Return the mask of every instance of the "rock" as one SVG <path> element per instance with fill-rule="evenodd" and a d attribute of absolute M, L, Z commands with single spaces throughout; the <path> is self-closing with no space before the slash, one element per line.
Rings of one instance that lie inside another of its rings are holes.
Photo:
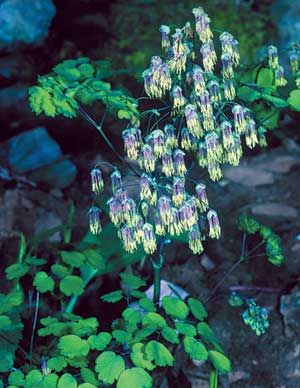
<path fill-rule="evenodd" d="M 278 203 L 268 203 L 270 202 L 263 204 L 252 205 L 251 207 L 251 211 L 253 215 L 260 216 L 269 217 L 278 219 L 283 220 L 293 220 L 297 218 L 298 216 L 298 211 L 294 208 L 290 206 Z"/>
<path fill-rule="evenodd" d="M 262 169 L 273 172 L 282 173 L 286 173 L 290 171 L 292 167 L 298 164 L 300 164 L 300 158 L 286 155 L 287 156 L 278 156 L 276 157 L 261 163 L 257 164 L 256 165 L 257 168 Z"/>
<path fill-rule="evenodd" d="M 210 271 L 215 268 L 215 264 L 214 263 L 209 257 L 207 254 L 202 254 L 200 258 L 200 262 L 203 267 L 208 271 Z"/>
<path fill-rule="evenodd" d="M 254 187 L 263 185 L 274 184 L 274 179 L 273 174 L 270 172 L 258 169 L 254 165 L 253 167 L 247 166 L 240 166 L 234 167 L 228 167 L 224 169 L 224 177 L 230 180 L 235 183 L 241 184 L 245 186 Z"/>
<path fill-rule="evenodd" d="M 284 323 L 284 331 L 286 336 L 291 338 L 295 335 L 299 334 L 300 310 L 300 287 L 296 285 L 289 295 L 282 295 L 280 299 L 280 313 L 282 314 Z"/>
<path fill-rule="evenodd" d="M 7 236 L 13 231 L 14 227 L 16 212 L 19 205 L 20 200 L 20 196 L 18 190 L 6 190 L 0 202 L 0 237 Z"/>
<path fill-rule="evenodd" d="M 24 45 L 36 45 L 42 42 L 47 37 L 49 27 L 56 11 L 55 7 L 52 0 L 36 0 L 32 1 L 16 0 L 2 0 L 0 6 L 0 23 L 1 27 L 0 32 L 0 49 L 12 50 L 17 46 Z"/>
<path fill-rule="evenodd" d="M 179 295 L 181 299 L 186 299 L 189 294 L 182 288 L 176 285 L 171 283 L 164 280 L 161 280 L 161 290 L 160 299 L 161 299 L 166 296 L 174 296 L 178 297 L 178 295 Z M 148 298 L 152 299 L 153 298 L 153 294 L 154 288 L 152 284 L 145 292 Z"/>
<path fill-rule="evenodd" d="M 57 215 L 52 212 L 48 212 L 41 208 L 42 209 L 38 209 L 37 214 L 37 218 L 35 222 L 35 234 L 38 234 L 44 232 L 49 229 L 62 225 L 62 221 Z M 51 235 L 48 239 L 48 241 L 53 242 L 61 242 L 61 236 L 59 232 L 54 233 L 56 234 Z"/>
<path fill-rule="evenodd" d="M 14 137 L 9 140 L 8 159 L 11 168 L 17 173 L 30 173 L 30 179 L 39 182 L 46 183 L 53 188 L 63 188 L 69 186 L 75 178 L 77 171 L 76 166 L 68 160 L 63 160 L 63 155 L 60 146 L 49 135 L 45 128 L 39 127 L 30 131 L 22 133 Z"/>
<path fill-rule="evenodd" d="M 250 374 L 244 371 L 233 371 L 228 374 L 229 383 L 232 384 L 237 382 L 241 380 L 250 379 Z"/>

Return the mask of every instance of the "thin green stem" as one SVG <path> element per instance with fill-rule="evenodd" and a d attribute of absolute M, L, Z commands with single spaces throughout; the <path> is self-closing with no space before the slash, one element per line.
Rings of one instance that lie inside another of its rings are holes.
<path fill-rule="evenodd" d="M 30 363 L 32 363 L 32 356 L 33 352 L 34 340 L 35 332 L 37 323 L 39 306 L 39 302 L 40 294 L 38 290 L 36 296 L 36 301 L 34 317 L 32 329 L 31 339 L 30 344 L 30 349 L 29 353 L 30 359 Z"/>
<path fill-rule="evenodd" d="M 155 304 L 159 302 L 160 301 L 161 281 L 161 270 L 163 263 L 163 259 L 161 255 L 159 263 L 152 260 L 152 264 L 154 277 L 154 282 L 153 301 Z"/>

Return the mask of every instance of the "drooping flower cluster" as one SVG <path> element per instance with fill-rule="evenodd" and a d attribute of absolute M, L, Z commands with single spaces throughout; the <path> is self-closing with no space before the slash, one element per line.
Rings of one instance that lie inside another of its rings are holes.
<path fill-rule="evenodd" d="M 156 250 L 160 239 L 183 234 L 187 236 L 189 246 L 193 253 L 201 253 L 203 249 L 202 242 L 206 237 L 219 238 L 221 231 L 217 213 L 210 208 L 205 185 L 201 182 L 193 181 L 194 189 L 190 193 L 189 169 L 187 165 L 187 153 L 193 153 L 200 167 L 206 168 L 212 180 L 219 180 L 222 176 L 221 166 L 225 163 L 237 165 L 242 157 L 242 135 L 246 144 L 251 149 L 258 143 L 258 134 L 250 111 L 235 101 L 234 72 L 239 63 L 238 43 L 231 34 L 225 32 L 219 37 L 222 51 L 218 58 L 210 25 L 210 19 L 201 7 L 192 10 L 195 17 L 195 34 L 190 23 L 186 23 L 182 29 L 175 29 L 173 34 L 169 26 L 160 26 L 163 50 L 166 54 L 166 59 L 156 56 L 152 57 L 149 68 L 143 72 L 145 92 L 152 99 L 169 98 L 172 105 L 165 121 L 158 119 L 164 125 L 152 125 L 144 137 L 140 128 L 133 126 L 123 131 L 124 150 L 129 159 L 136 162 L 141 170 L 139 178 L 139 198 L 130 197 L 118 169 L 111 174 L 112 197 L 108 201 L 110 219 L 118 229 L 119 236 L 128 252 L 132 252 L 142 245 L 146 253 L 153 254 Z M 92 189 L 97 195 L 104 188 L 101 172 L 94 173 L 92 175 Z M 101 228 L 95 226 L 95 209 L 91 218 L 91 232 L 98 232 Z M 197 36 L 201 42 L 198 56 L 193 42 Z"/>
<path fill-rule="evenodd" d="M 247 302 L 247 309 L 243 312 L 242 316 L 244 323 L 250 327 L 256 334 L 258 336 L 265 333 L 269 326 L 269 313 L 267 309 L 263 307 L 257 305 L 254 299 L 248 299 Z"/>

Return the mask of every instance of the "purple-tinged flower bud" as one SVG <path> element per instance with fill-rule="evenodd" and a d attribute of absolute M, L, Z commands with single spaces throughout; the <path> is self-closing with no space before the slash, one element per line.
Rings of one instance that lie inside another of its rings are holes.
<path fill-rule="evenodd" d="M 92 206 L 89 210 L 88 214 L 89 220 L 89 224 L 91 233 L 96 235 L 100 233 L 102 229 L 100 221 L 100 217 L 101 211 L 98 207 L 94 206 Z"/>
<path fill-rule="evenodd" d="M 183 95 L 182 88 L 177 85 L 176 84 L 173 88 L 172 92 L 173 102 L 173 111 L 176 115 L 176 113 L 181 113 L 183 108 L 186 104 L 186 99 Z"/>
<path fill-rule="evenodd" d="M 196 106 L 191 104 L 190 104 L 185 107 L 185 115 L 187 126 L 187 127 L 191 133 L 193 135 L 198 139 L 202 137 L 203 135 L 203 129 L 202 129 L 199 117 Z"/>
<path fill-rule="evenodd" d="M 200 49 L 200 52 L 202 56 L 203 66 L 205 71 L 209 73 L 212 73 L 215 65 L 216 63 L 216 57 L 214 49 L 211 43 L 204 43 Z"/>
<path fill-rule="evenodd" d="M 212 162 L 207 164 L 209 165 L 207 166 L 209 175 L 212 181 L 217 181 L 221 179 L 222 177 L 222 172 L 220 166 L 217 162 Z"/>
<path fill-rule="evenodd" d="M 233 66 L 233 62 L 232 57 L 231 55 L 227 53 L 223 53 L 221 56 L 222 68 L 223 79 L 231 79 L 234 77 Z"/>
<path fill-rule="evenodd" d="M 244 115 L 244 111 L 242 106 L 237 104 L 233 107 L 232 111 L 234 118 L 235 131 L 240 134 L 245 132 L 247 122 L 246 121 Z"/>
<path fill-rule="evenodd" d="M 220 35 L 220 39 L 223 53 L 227 53 L 228 54 L 232 57 L 233 63 L 237 66 L 239 62 L 240 58 L 238 47 L 238 42 L 229 32 L 225 32 Z"/>
<path fill-rule="evenodd" d="M 168 65 L 170 69 L 173 73 L 179 74 L 186 69 L 186 65 L 187 55 L 189 54 L 190 50 L 188 46 L 184 43 L 183 42 L 183 35 L 180 29 L 176 29 L 176 33 L 171 36 L 173 37 L 172 54 L 173 54 L 171 58 L 168 62 Z"/>
<path fill-rule="evenodd" d="M 111 183 L 112 193 L 115 194 L 117 190 L 122 188 L 122 181 L 121 174 L 119 170 L 115 169 L 111 174 L 110 176 L 111 180 Z"/>
<path fill-rule="evenodd" d="M 97 168 L 93 168 L 90 174 L 91 176 L 92 187 L 92 191 L 97 195 L 101 193 L 102 192 L 104 187 L 104 183 L 102 175 L 101 170 Z"/>
<path fill-rule="evenodd" d="M 172 194 L 172 200 L 175 205 L 176 206 L 180 206 L 183 202 L 185 198 L 186 195 L 185 190 L 185 183 L 184 179 L 180 177 L 176 177 L 173 181 Z"/>
<path fill-rule="evenodd" d="M 281 87 L 286 85 L 287 84 L 287 80 L 284 77 L 284 68 L 282 66 L 278 66 L 275 70 L 275 85 Z"/>
<path fill-rule="evenodd" d="M 171 214 L 171 200 L 169 197 L 165 196 L 161 196 L 158 200 L 158 209 L 162 223 L 164 224 L 162 225 L 167 225 L 172 221 Z"/>
<path fill-rule="evenodd" d="M 136 205 L 133 199 L 129 198 L 128 198 L 121 203 L 122 207 L 122 211 L 125 222 L 130 226 L 136 226 L 137 218 Z"/>
<path fill-rule="evenodd" d="M 233 134 L 234 138 L 234 144 L 231 146 L 230 146 L 225 155 L 226 155 L 226 162 L 234 166 L 237 166 L 242 156 L 242 148 L 240 136 L 236 133 Z"/>
<path fill-rule="evenodd" d="M 185 165 L 184 158 L 185 154 L 182 150 L 178 149 L 176 149 L 173 154 L 173 157 L 176 174 L 180 176 L 184 176 L 185 175 L 187 170 Z"/>
<path fill-rule="evenodd" d="M 261 147 L 267 147 L 267 140 L 265 135 L 267 131 L 265 127 L 261 126 L 258 129 L 259 145 Z"/>
<path fill-rule="evenodd" d="M 165 144 L 166 148 L 173 149 L 178 147 L 178 142 L 174 126 L 170 124 L 166 124 L 164 128 L 165 140 Z"/>
<path fill-rule="evenodd" d="M 174 235 L 178 236 L 183 232 L 183 228 L 181 224 L 179 210 L 174 207 L 173 206 L 171 210 L 172 212 L 172 221 L 168 226 L 168 231 L 171 236 L 175 236 Z"/>
<path fill-rule="evenodd" d="M 195 254 L 201 254 L 204 250 L 201 239 L 201 234 L 198 225 L 194 225 L 192 229 L 193 230 L 190 230 L 188 235 L 189 243 L 189 247 L 191 251 Z"/>
<path fill-rule="evenodd" d="M 113 224 L 117 226 L 121 224 L 122 223 L 124 219 L 123 220 L 122 206 L 120 201 L 116 198 L 115 197 L 111 197 L 107 202 L 107 204 L 109 207 L 109 215 L 111 220 Z"/>
<path fill-rule="evenodd" d="M 152 254 L 156 251 L 157 247 L 157 244 L 154 232 L 153 227 L 150 223 L 146 223 L 143 225 L 143 229 L 144 235 L 142 240 L 144 249 L 147 254 Z"/>
<path fill-rule="evenodd" d="M 211 80 L 208 84 L 207 86 L 209 91 L 210 99 L 211 102 L 216 103 L 220 102 L 222 100 L 219 83 L 215 80 Z"/>
<path fill-rule="evenodd" d="M 165 175 L 169 177 L 173 176 L 175 171 L 174 166 L 171 150 L 166 150 L 164 154 L 162 156 L 162 171 Z"/>
<path fill-rule="evenodd" d="M 132 253 L 137 249 L 137 242 L 135 234 L 135 230 L 134 228 L 127 225 L 124 225 L 120 230 L 119 235 L 121 240 L 122 240 L 124 248 L 127 252 Z"/>
<path fill-rule="evenodd" d="M 145 90 L 148 96 L 152 98 L 155 97 L 160 98 L 164 96 L 167 90 L 171 90 L 172 82 L 169 69 L 167 64 L 163 62 L 161 58 L 157 56 L 153 56 L 151 60 L 150 68 L 145 70 L 142 75 L 144 82 Z"/>
<path fill-rule="evenodd" d="M 167 63 L 162 63 L 159 68 L 159 77 L 157 83 L 158 87 L 162 88 L 161 89 L 161 92 L 159 96 L 156 97 L 162 97 L 165 95 L 166 91 L 169 91 L 170 90 L 172 85 L 172 81 L 169 68 Z"/>
<path fill-rule="evenodd" d="M 193 32 L 190 22 L 186 22 L 185 26 L 183 28 L 183 33 L 186 39 L 187 38 L 193 38 Z"/>
<path fill-rule="evenodd" d="M 144 218 L 147 218 L 149 213 L 149 206 L 147 202 L 143 201 L 142 201 L 140 206 L 141 210 L 141 212 Z"/>
<path fill-rule="evenodd" d="M 271 45 L 272 46 L 268 46 L 267 51 L 268 55 L 268 59 L 269 65 L 271 68 L 275 70 L 279 65 L 278 51 L 276 47 Z"/>
<path fill-rule="evenodd" d="M 210 99 L 210 97 L 209 93 L 206 89 L 203 94 L 197 99 L 197 102 L 199 106 L 204 118 L 207 119 L 211 118 L 213 115 L 213 111 Z"/>
<path fill-rule="evenodd" d="M 187 151 L 197 150 L 197 142 L 195 137 L 191 134 L 187 128 L 182 128 L 181 131 L 181 148 Z"/>
<path fill-rule="evenodd" d="M 153 78 L 153 71 L 150 69 L 146 69 L 142 74 L 142 76 L 144 80 L 144 88 L 146 93 L 149 97 L 153 97 L 157 94 L 156 90 L 154 91 L 153 89 L 156 89 Z"/>
<path fill-rule="evenodd" d="M 121 188 L 117 190 L 116 189 L 115 195 L 114 193 L 115 198 L 119 200 L 121 202 L 127 199 L 128 198 L 128 194 L 127 190 L 123 189 L 125 188 Z"/>
<path fill-rule="evenodd" d="M 234 100 L 236 93 L 234 85 L 232 81 L 233 80 L 228 79 L 224 79 L 223 81 L 224 89 L 224 93 L 225 99 L 229 100 L 230 101 Z"/>
<path fill-rule="evenodd" d="M 216 211 L 212 210 L 210 210 L 207 214 L 207 218 L 209 226 L 209 237 L 218 239 L 219 238 L 221 234 L 221 230 L 219 220 Z"/>
<path fill-rule="evenodd" d="M 222 147 L 219 140 L 219 136 L 214 132 L 213 132 L 206 134 L 205 141 L 207 152 L 207 157 L 208 163 L 215 162 L 219 162 L 221 161 L 223 152 Z"/>
<path fill-rule="evenodd" d="M 160 236 L 164 236 L 166 233 L 166 229 L 165 225 L 163 225 L 161 218 L 159 213 L 157 212 L 154 217 L 155 233 Z"/>
<path fill-rule="evenodd" d="M 187 200 L 189 201 L 184 202 L 180 208 L 179 211 L 180 218 L 181 224 L 184 230 L 187 231 L 194 225 L 197 223 L 198 219 L 198 215 L 196 207 L 193 201 Z"/>
<path fill-rule="evenodd" d="M 165 150 L 165 138 L 164 133 L 162 130 L 156 129 L 158 130 L 154 130 L 151 134 L 152 140 L 153 138 L 153 148 L 154 156 L 157 158 L 162 157 L 163 154 Z"/>
<path fill-rule="evenodd" d="M 139 162 L 140 167 L 144 169 L 145 171 L 149 173 L 154 171 L 155 169 L 155 158 L 152 147 L 150 145 L 146 144 L 142 146 L 140 155 Z"/>
<path fill-rule="evenodd" d="M 234 143 L 234 139 L 232 131 L 232 126 L 230 122 L 228 121 L 223 121 L 220 126 L 221 131 L 222 135 L 223 145 L 226 150 L 231 147 Z"/>
<path fill-rule="evenodd" d="M 200 66 L 195 65 L 193 68 L 192 75 L 194 83 L 194 87 L 195 93 L 196 95 L 200 95 L 204 93 L 205 89 L 205 84 L 204 73 Z"/>
<path fill-rule="evenodd" d="M 206 185 L 202 184 L 203 183 L 198 183 L 195 188 L 196 194 L 196 202 L 197 206 L 201 212 L 203 212 L 207 210 L 209 205 L 206 190 Z"/>
<path fill-rule="evenodd" d="M 196 32 L 197 32 L 202 43 L 207 43 L 213 36 L 212 32 L 210 28 L 210 21 L 211 21 L 207 14 L 205 13 L 202 7 L 197 7 L 199 8 L 194 8 L 192 11 L 195 17 L 196 25 Z"/>
<path fill-rule="evenodd" d="M 299 71 L 299 58 L 298 54 L 294 52 L 295 53 L 291 53 L 289 57 L 290 65 L 292 73 L 295 74 Z"/>
<path fill-rule="evenodd" d="M 152 194 L 151 184 L 151 180 L 147 174 L 142 174 L 142 175 L 140 178 L 140 196 L 141 200 L 144 200 L 148 202 L 151 200 Z"/>
<path fill-rule="evenodd" d="M 136 160 L 138 157 L 139 148 L 141 144 L 141 133 L 140 129 L 136 128 L 130 128 L 123 131 L 122 136 L 123 138 L 125 151 L 129 159 Z"/>
<path fill-rule="evenodd" d="M 134 237 L 138 244 L 142 243 L 144 234 L 143 232 L 143 228 L 144 222 L 141 216 L 138 215 L 136 225 L 134 229 Z"/>
<path fill-rule="evenodd" d="M 245 138 L 246 144 L 250 149 L 254 148 L 257 143 L 258 145 L 258 139 L 257 134 L 255 121 L 252 119 L 250 119 L 247 125 L 245 134 Z"/>
<path fill-rule="evenodd" d="M 197 154 L 197 158 L 199 166 L 204 168 L 205 166 L 206 168 L 208 163 L 207 158 L 207 153 L 206 146 L 204 142 L 199 142 L 198 147 Z"/>
<path fill-rule="evenodd" d="M 161 33 L 161 41 L 162 49 L 164 50 L 168 50 L 170 46 L 170 41 L 169 36 L 170 30 L 169 26 L 165 25 L 161 25 L 159 29 L 159 30 Z"/>

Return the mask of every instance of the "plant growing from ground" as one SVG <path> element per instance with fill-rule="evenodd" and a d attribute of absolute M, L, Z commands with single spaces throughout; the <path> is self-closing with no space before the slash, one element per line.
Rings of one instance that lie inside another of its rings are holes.
<path fill-rule="evenodd" d="M 219 238 L 221 230 L 217 213 L 210 206 L 204 182 L 190 178 L 197 168 L 204 169 L 213 181 L 221 180 L 223 164 L 238 165 L 243 153 L 242 142 L 251 149 L 259 144 L 266 145 L 265 128 L 269 128 L 269 111 L 258 114 L 257 107 L 261 104 L 278 109 L 288 107 L 300 110 L 298 90 L 293 91 L 287 101 L 279 95 L 278 88 L 285 85 L 285 79 L 274 48 L 268 50 L 269 61 L 255 69 L 257 77 L 252 81 L 247 81 L 236 71 L 240 61 L 237 41 L 230 33 L 224 32 L 215 40 L 208 15 L 200 7 L 193 10 L 195 23 L 186 23 L 183 28 L 171 30 L 166 24 L 160 27 L 164 57 L 153 56 L 150 65 L 143 75 L 147 97 L 136 100 L 121 91 L 112 91 L 108 82 L 102 80 L 108 76 L 102 63 L 94 63 L 87 58 L 65 61 L 54 67 L 53 72 L 39 78 L 38 84 L 30 89 L 30 104 L 36 114 L 44 113 L 49 116 L 63 115 L 70 118 L 80 114 L 98 130 L 105 141 L 118 158 L 137 178 L 139 189 L 137 197 L 130 194 L 119 167 L 101 161 L 91 172 L 92 188 L 95 195 L 94 203 L 89 212 L 91 234 L 75 245 L 75 249 L 57 249 L 55 264 L 36 257 L 22 236 L 18 261 L 6 269 L 7 279 L 14 282 L 14 288 L 6 295 L 1 295 L 2 304 L 0 320 L 1 339 L 5 342 L 0 371 L 7 374 L 8 387 L 71 387 L 90 388 L 104 384 L 116 384 L 117 388 L 153 386 L 151 373 L 157 368 L 173 366 L 176 348 L 180 345 L 193 360 L 210 361 L 210 388 L 218 387 L 218 374 L 230 372 L 231 364 L 206 321 L 207 313 L 202 303 L 191 296 L 185 302 L 171 287 L 169 295 L 162 297 L 160 273 L 164 262 L 164 246 L 176 240 L 187 243 L 193 254 L 201 254 L 205 238 Z M 153 297 L 144 291 L 145 282 L 139 277 L 125 273 L 121 275 L 122 288 L 102 296 L 102 300 L 108 303 L 126 301 L 128 305 L 117 320 L 112 322 L 110 331 L 101 331 L 101 323 L 94 317 L 84 318 L 73 313 L 78 297 L 82 295 L 93 278 L 127 265 L 148 256 L 153 264 L 154 284 Z M 99 124 L 92 118 L 85 107 L 99 100 L 108 111 L 129 122 L 122 134 L 127 160 L 118 153 L 103 130 L 105 114 Z M 273 232 L 246 217 L 241 222 L 241 227 L 245 233 L 259 233 L 266 244 L 267 258 L 277 266 L 283 259 L 278 238 Z M 24 307 L 23 278 L 31 283 L 35 290 L 34 313 L 28 350 L 24 349 L 20 344 Z M 248 298 L 244 321 L 258 333 L 263 333 L 266 327 L 266 314 Z M 43 311 L 43 318 L 37 319 L 44 294 L 50 296 L 58 311 L 54 317 Z M 106 178 L 101 170 L 102 163 L 111 168 L 111 196 L 104 203 Z M 70 215 L 67 227 L 63 229 L 65 243 L 71 243 L 72 219 Z M 140 113 L 137 104 L 145 99 L 154 106 Z M 292 67 L 298 80 L 295 57 L 298 65 L 298 48 L 294 48 Z M 103 213 L 107 213 L 112 223 L 101 226 Z M 239 263 L 245 260 L 245 236 Z M 35 334 L 38 327 L 39 345 L 35 346 Z M 13 360 L 15 354 L 23 358 L 18 363 Z M 253 107 L 253 111 L 243 105 L 245 101 Z"/>

